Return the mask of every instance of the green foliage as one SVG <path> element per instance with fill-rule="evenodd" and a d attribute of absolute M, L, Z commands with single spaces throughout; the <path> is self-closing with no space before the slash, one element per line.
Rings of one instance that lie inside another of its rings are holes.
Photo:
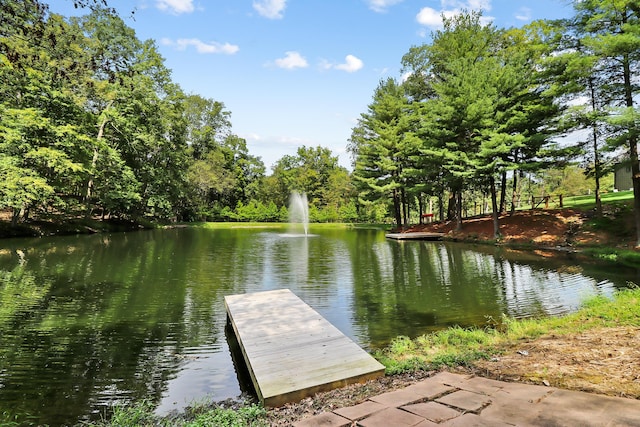
<path fill-rule="evenodd" d="M 35 205 L 46 203 L 55 191 L 53 187 L 47 183 L 46 179 L 40 176 L 32 169 L 21 167 L 18 159 L 4 155 L 0 153 L 0 209 L 11 208 L 14 212 L 14 219 L 17 219 L 17 215 L 23 210 Z"/>
<path fill-rule="evenodd" d="M 245 427 L 249 426 L 260 427 L 269 425 L 265 419 L 266 411 L 262 406 L 254 404 L 232 408 L 221 407 L 205 402 L 196 403 L 188 408 L 183 414 L 161 417 L 154 415 L 154 408 L 151 402 L 145 400 L 131 405 L 117 405 L 113 407 L 111 417 L 93 425 L 97 427 L 142 427 L 161 426 L 184 427 L 207 427 L 211 426 L 222 427 Z"/>
<path fill-rule="evenodd" d="M 387 374 L 394 374 L 413 371 L 419 369 L 439 369 L 446 366 L 448 367 L 466 365 L 475 360 L 488 357 L 495 340 L 493 330 L 465 329 L 458 327 L 454 327 L 416 338 L 414 341 L 405 336 L 397 337 L 382 351 L 377 353 L 376 357 L 385 365 Z"/>
<path fill-rule="evenodd" d="M 113 413 L 110 419 L 105 425 L 109 426 L 126 427 L 149 427 L 158 425 L 157 419 L 153 414 L 153 406 L 150 402 L 145 400 L 130 406 L 122 406 L 118 405 L 113 408 Z"/>
<path fill-rule="evenodd" d="M 203 412 L 196 415 L 193 420 L 183 423 L 184 427 L 198 427 L 217 426 L 222 427 L 269 426 L 268 422 L 264 418 L 267 412 L 264 408 L 258 405 L 251 405 L 237 409 L 216 408 L 203 410 Z"/>
<path fill-rule="evenodd" d="M 221 103 L 194 95 L 186 96 L 170 79 L 170 74 L 152 41 L 140 41 L 113 9 L 100 8 L 101 2 L 79 2 L 91 5 L 89 15 L 68 19 L 46 12 L 46 5 L 32 0 L 25 2 L 7 1 L 0 10 L 7 19 L 0 20 L 0 82 L 0 156 L 2 179 L 0 209 L 13 208 L 15 222 L 37 209 L 54 210 L 63 217 L 77 215 L 78 205 L 66 205 L 62 200 L 81 200 L 88 216 L 95 211 L 120 217 L 144 217 L 159 220 L 193 217 L 195 212 L 213 210 L 217 204 L 234 207 L 239 200 L 246 201 L 256 197 L 264 167 L 258 159 L 249 155 L 244 140 L 230 134 L 230 114 Z"/>
<path fill-rule="evenodd" d="M 368 107 L 368 113 L 362 114 L 357 127 L 353 128 L 349 149 L 356 160 L 353 177 L 359 192 L 359 196 L 364 204 L 382 200 L 391 200 L 393 204 L 393 214 L 398 228 L 406 221 L 401 212 L 402 206 L 405 202 L 402 190 L 406 185 L 405 167 L 409 167 L 408 163 L 411 153 L 416 153 L 418 141 L 412 131 L 409 113 L 410 108 L 402 87 L 393 78 L 380 82 L 374 93 L 373 101 Z"/>
<path fill-rule="evenodd" d="M 480 13 L 467 12 L 445 19 L 444 27 L 434 33 L 432 43 L 410 48 L 401 61 L 408 78 L 402 84 L 390 78 L 380 82 L 367 109 L 353 129 L 348 148 L 354 159 L 353 174 L 338 165 L 337 157 L 324 147 L 300 147 L 295 154 L 279 159 L 269 177 L 261 160 L 248 152 L 246 141 L 231 132 L 231 114 L 222 102 L 183 92 L 172 80 L 153 40 L 140 40 L 113 9 L 96 0 L 78 1 L 74 4 L 89 7 L 87 16 L 68 18 L 49 13 L 44 2 L 7 0 L 0 11 L 0 209 L 12 209 L 14 225 L 32 215 L 61 215 L 64 219 L 83 213 L 155 220 L 195 220 L 262 221 L 285 220 L 289 194 L 294 190 L 306 193 L 311 203 L 312 219 L 321 222 L 348 221 L 388 222 L 391 217 L 399 227 L 417 219 L 430 198 L 437 199 L 441 209 L 450 196 L 447 217 L 462 220 L 463 211 L 489 195 L 496 205 L 499 182 L 512 184 L 513 204 L 522 191 L 519 180 L 527 173 L 542 177 L 535 189 L 567 195 L 612 186 L 605 178 L 610 154 L 622 146 L 637 164 L 637 85 L 640 56 L 638 9 L 632 0 L 591 0 L 575 3 L 575 17 L 562 22 L 541 21 L 508 30 L 485 24 Z M 552 137 L 576 129 L 589 130 L 589 138 L 560 147 L 551 143 Z M 584 156 L 584 169 L 599 182 L 585 181 L 576 167 L 563 168 L 576 155 Z M 588 99 L 588 104 L 565 109 L 567 102 Z"/>
<path fill-rule="evenodd" d="M 539 169 L 547 159 L 560 154 L 549 150 L 543 154 L 554 131 L 553 122 L 560 109 L 549 91 L 544 91 L 549 85 L 541 58 L 551 54 L 551 47 L 542 35 L 547 29 L 534 28 L 503 30 L 482 23 L 481 15 L 472 11 L 445 20 L 444 29 L 434 32 L 432 44 L 412 47 L 402 60 L 403 70 L 410 76 L 401 86 L 391 80 L 380 83 L 374 94 L 375 99 L 352 132 L 349 148 L 355 159 L 354 177 L 363 203 L 386 199 L 391 201 L 397 226 L 408 223 L 409 209 L 427 196 L 435 196 L 442 202 L 447 191 L 452 195 L 448 218 L 457 217 L 460 226 L 463 212 L 462 193 L 478 191 L 491 196 L 493 204 L 497 204 L 497 179 L 511 171 Z"/>
<path fill-rule="evenodd" d="M 640 267 L 640 255 L 638 252 L 631 250 L 627 250 L 608 248 L 588 248 L 584 250 L 584 252 L 596 258 L 618 264 L 626 265 L 634 268 Z"/>

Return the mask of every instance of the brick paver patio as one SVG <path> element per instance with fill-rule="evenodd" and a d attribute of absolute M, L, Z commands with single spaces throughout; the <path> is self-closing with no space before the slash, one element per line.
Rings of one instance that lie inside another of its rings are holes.
<path fill-rule="evenodd" d="M 320 414 L 297 422 L 295 427 L 342 427 L 353 426 L 372 427 L 379 426 L 390 427 L 415 426 L 419 427 L 436 426 L 568 426 L 640 426 L 640 400 L 611 397 L 589 393 L 563 390 L 557 388 L 497 381 L 480 377 L 443 372 L 411 386 L 372 397 L 363 403 Z"/>

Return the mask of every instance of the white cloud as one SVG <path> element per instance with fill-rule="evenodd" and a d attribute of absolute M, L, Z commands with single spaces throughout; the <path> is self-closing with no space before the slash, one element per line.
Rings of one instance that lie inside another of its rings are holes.
<path fill-rule="evenodd" d="M 333 69 L 345 71 L 350 73 L 355 72 L 363 68 L 364 64 L 362 60 L 353 55 L 348 54 L 345 58 L 345 62 L 340 64 L 336 64 L 326 60 L 322 60 L 319 65 L 322 70 L 329 70 Z"/>
<path fill-rule="evenodd" d="M 156 0 L 156 7 L 163 11 L 167 11 L 174 14 L 189 13 L 193 12 L 194 10 L 193 0 Z"/>
<path fill-rule="evenodd" d="M 515 14 L 516 19 L 523 21 L 530 21 L 531 19 L 532 12 L 531 8 L 523 7 L 519 9 L 519 11 Z"/>
<path fill-rule="evenodd" d="M 374 11 L 379 13 L 386 12 L 387 8 L 403 1 L 404 0 L 367 0 L 368 5 L 369 3 L 369 8 Z"/>
<path fill-rule="evenodd" d="M 423 7 L 419 12 L 416 17 L 419 24 L 432 28 L 436 28 L 442 26 L 442 18 L 441 16 L 442 12 L 439 12 L 432 8 L 428 7 Z"/>
<path fill-rule="evenodd" d="M 172 46 L 179 50 L 185 50 L 190 46 L 194 47 L 198 53 L 205 54 L 236 54 L 239 50 L 239 46 L 226 43 L 223 44 L 216 42 L 205 43 L 200 40 L 195 38 L 187 39 L 178 39 L 175 41 L 165 38 L 160 41 L 163 45 Z"/>
<path fill-rule="evenodd" d="M 441 0 L 441 8 L 439 11 L 430 7 L 425 7 L 420 10 L 416 17 L 417 23 L 435 30 L 441 28 L 443 24 L 442 16 L 449 19 L 461 13 L 462 10 L 472 10 L 485 12 L 491 10 L 491 0 L 467 0 L 463 1 L 457 0 Z M 483 16 L 481 22 L 486 25 L 492 22 L 495 18 L 488 16 Z M 426 33 L 419 33 L 424 36 Z"/>
<path fill-rule="evenodd" d="M 334 69 L 342 70 L 350 73 L 355 72 L 363 68 L 364 64 L 362 60 L 358 58 L 353 55 L 347 55 L 345 58 L 345 63 L 341 64 L 335 65 Z"/>
<path fill-rule="evenodd" d="M 308 139 L 304 138 L 288 136 L 279 136 L 274 138 L 276 142 L 281 145 L 297 147 L 304 145 L 312 145 L 312 141 Z"/>
<path fill-rule="evenodd" d="M 447 10 L 457 9 L 482 10 L 487 11 L 491 10 L 491 0 L 441 0 L 441 5 L 442 9 Z"/>
<path fill-rule="evenodd" d="M 262 140 L 263 138 L 262 136 L 256 133 L 246 133 L 248 134 L 243 134 L 242 137 L 248 141 L 253 141 L 257 142 Z"/>
<path fill-rule="evenodd" d="M 253 3 L 253 7 L 260 15 L 269 19 L 281 19 L 283 16 L 283 12 L 286 7 L 286 0 L 255 0 Z"/>
<path fill-rule="evenodd" d="M 287 56 L 275 60 L 275 64 L 277 67 L 286 69 L 305 68 L 309 66 L 305 58 L 299 53 L 295 51 L 289 51 L 284 54 Z"/>

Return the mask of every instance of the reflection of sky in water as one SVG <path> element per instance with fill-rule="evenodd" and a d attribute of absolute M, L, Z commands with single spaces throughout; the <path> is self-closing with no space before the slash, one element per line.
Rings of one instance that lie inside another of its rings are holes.
<path fill-rule="evenodd" d="M 211 396 L 236 396 L 240 394 L 240 389 L 235 371 L 227 368 L 232 364 L 231 357 L 228 351 L 206 351 L 202 349 L 194 349 L 193 353 L 190 349 L 186 349 L 180 356 L 182 360 L 181 367 L 167 383 L 166 389 L 156 411 L 160 414 L 165 414 L 173 410 L 179 410 L 193 403 L 196 396 L 200 397 Z"/>

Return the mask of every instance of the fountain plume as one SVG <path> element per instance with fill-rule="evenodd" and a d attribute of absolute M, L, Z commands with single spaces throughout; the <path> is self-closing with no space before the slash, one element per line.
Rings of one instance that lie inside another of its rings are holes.
<path fill-rule="evenodd" d="M 303 229 L 305 235 L 308 235 L 309 217 L 309 213 L 308 202 L 307 197 L 305 193 L 292 192 L 290 196 L 289 203 L 289 223 L 293 224 L 296 223 L 302 224 Z"/>

